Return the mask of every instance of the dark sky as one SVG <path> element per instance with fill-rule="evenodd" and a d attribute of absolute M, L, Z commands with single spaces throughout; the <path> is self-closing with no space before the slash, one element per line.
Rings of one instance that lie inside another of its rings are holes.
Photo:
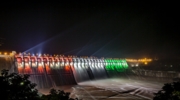
<path fill-rule="evenodd" d="M 180 27 L 179 22 L 179 8 L 178 2 L 152 2 L 144 1 L 142 2 L 134 0 L 130 0 L 125 2 L 56 2 L 17 2 L 0 2 L 0 37 L 4 39 L 4 44 L 0 47 L 0 51 L 10 51 L 14 50 L 18 52 L 44 53 L 55 54 L 75 55 L 80 56 L 115 57 L 158 57 L 162 58 L 173 57 L 179 57 L 180 51 L 180 40 L 179 31 Z"/>

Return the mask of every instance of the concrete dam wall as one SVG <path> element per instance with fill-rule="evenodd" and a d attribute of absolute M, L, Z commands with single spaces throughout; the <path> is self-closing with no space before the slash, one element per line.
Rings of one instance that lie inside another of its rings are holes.
<path fill-rule="evenodd" d="M 20 74 L 29 74 L 30 76 L 30 81 L 34 83 L 36 83 L 38 88 L 46 88 L 59 86 L 66 85 L 72 85 L 76 84 L 80 82 L 92 80 L 116 77 L 120 75 L 124 75 L 122 74 L 127 72 L 125 71 L 128 70 L 128 65 L 125 59 L 115 59 L 109 58 L 103 59 L 105 58 L 86 57 L 82 57 L 68 56 L 69 57 L 61 56 L 50 56 L 46 55 L 42 56 L 36 55 L 37 56 L 31 55 L 25 55 L 17 54 L 13 56 L 2 56 L 0 60 L 0 65 L 4 66 L 5 67 L 0 67 L 2 69 L 7 69 L 11 71 L 9 72 L 16 72 Z"/>

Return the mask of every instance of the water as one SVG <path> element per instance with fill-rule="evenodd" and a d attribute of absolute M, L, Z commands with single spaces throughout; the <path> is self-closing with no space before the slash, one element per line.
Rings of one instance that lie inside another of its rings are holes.
<path fill-rule="evenodd" d="M 15 71 L 14 69 L 15 67 L 14 61 L 14 57 L 7 55 L 0 55 L 0 71 L 4 69 L 9 70 L 9 73 L 11 73 Z"/>

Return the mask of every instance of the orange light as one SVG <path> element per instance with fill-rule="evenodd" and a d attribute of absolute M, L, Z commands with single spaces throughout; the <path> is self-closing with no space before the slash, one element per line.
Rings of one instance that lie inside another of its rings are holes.
<path fill-rule="evenodd" d="M 4 54 L 5 55 L 7 55 L 6 51 Z"/>
<path fill-rule="evenodd" d="M 65 70 L 68 71 L 70 70 L 70 66 L 65 66 Z"/>
<path fill-rule="evenodd" d="M 51 70 L 49 66 L 48 65 L 47 63 L 45 66 L 45 67 L 48 74 L 52 73 L 51 72 Z"/>
<path fill-rule="evenodd" d="M 23 67 L 18 67 L 18 73 L 22 74 L 23 72 Z"/>
<path fill-rule="evenodd" d="M 30 66 L 27 65 L 24 70 L 24 73 L 27 74 L 31 74 L 32 71 Z"/>
<path fill-rule="evenodd" d="M 39 73 L 43 73 L 44 71 L 42 66 L 38 66 L 38 71 Z"/>

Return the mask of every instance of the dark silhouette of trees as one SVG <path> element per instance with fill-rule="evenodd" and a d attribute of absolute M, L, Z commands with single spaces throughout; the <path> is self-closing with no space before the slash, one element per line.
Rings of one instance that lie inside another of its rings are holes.
<path fill-rule="evenodd" d="M 69 92 L 65 92 L 62 90 L 58 90 L 52 89 L 50 90 L 50 94 L 46 95 L 39 96 L 38 94 L 38 90 L 34 87 L 36 87 L 36 84 L 32 83 L 27 79 L 31 76 L 29 75 L 21 75 L 17 73 L 14 73 L 8 74 L 8 70 L 2 70 L 0 78 L 0 98 L 2 98 L 4 100 L 78 100 L 77 98 L 75 99 L 69 98 L 70 94 Z"/>
<path fill-rule="evenodd" d="M 2 70 L 0 78 L 0 90 L 1 98 L 3 98 L 3 100 L 38 100 L 40 98 L 38 94 L 38 90 L 36 89 L 35 88 L 36 84 L 32 83 L 28 80 L 29 76 L 30 75 L 20 75 L 16 73 L 14 73 L 8 74 L 8 70 Z"/>
<path fill-rule="evenodd" d="M 180 82 L 178 81 L 179 82 L 168 83 L 164 84 L 164 87 L 163 85 L 162 90 L 158 91 L 158 93 L 155 93 L 155 98 L 154 96 L 153 100 L 180 100 Z"/>
<path fill-rule="evenodd" d="M 42 95 L 41 99 L 42 98 L 44 100 L 79 100 L 76 98 L 77 99 L 69 98 L 70 94 L 69 92 L 65 92 L 62 90 L 58 90 L 52 89 L 51 88 L 50 93 L 49 95 Z"/>

